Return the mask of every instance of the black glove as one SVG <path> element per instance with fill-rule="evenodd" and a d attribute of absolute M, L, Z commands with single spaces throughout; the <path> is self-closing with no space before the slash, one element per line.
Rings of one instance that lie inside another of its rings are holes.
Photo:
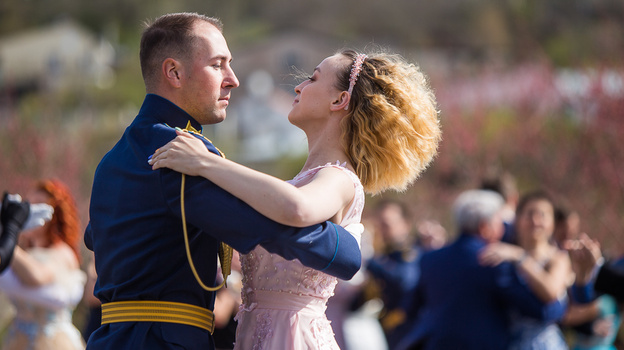
<path fill-rule="evenodd" d="M 15 200 L 10 198 L 9 194 L 5 191 L 2 201 L 2 208 L 0 212 L 0 223 L 2 226 L 2 233 L 0 237 L 0 272 L 2 272 L 10 263 L 17 240 L 18 235 L 29 216 L 30 208 L 29 203 Z"/>
<path fill-rule="evenodd" d="M 2 203 L 2 208 L 0 212 L 0 222 L 4 228 L 8 225 L 16 225 L 20 230 L 28 218 L 30 211 L 30 204 L 27 202 L 19 200 L 11 199 L 8 192 L 4 192 Z"/>

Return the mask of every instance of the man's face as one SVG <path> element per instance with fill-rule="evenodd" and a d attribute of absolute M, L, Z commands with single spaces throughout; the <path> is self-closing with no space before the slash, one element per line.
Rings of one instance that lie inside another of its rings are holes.
<path fill-rule="evenodd" d="M 485 229 L 481 233 L 482 237 L 489 243 L 497 242 L 501 240 L 503 236 L 504 232 L 504 222 L 502 218 L 502 210 L 501 210 L 495 214 L 490 220 L 490 221 L 485 224 Z"/>
<path fill-rule="evenodd" d="M 397 245 L 404 244 L 409 236 L 411 229 L 411 224 L 403 217 L 400 206 L 395 205 L 390 205 L 380 210 L 378 214 L 377 221 L 377 228 L 385 243 L 389 245 Z"/>
<path fill-rule="evenodd" d="M 239 86 L 239 82 L 230 65 L 232 58 L 225 39 L 220 31 L 208 22 L 199 21 L 195 24 L 194 32 L 198 39 L 189 60 L 183 63 L 184 69 L 181 70 L 181 93 L 178 105 L 188 113 L 202 125 L 219 123 L 226 118 L 226 109 L 229 104 L 230 90 Z"/>

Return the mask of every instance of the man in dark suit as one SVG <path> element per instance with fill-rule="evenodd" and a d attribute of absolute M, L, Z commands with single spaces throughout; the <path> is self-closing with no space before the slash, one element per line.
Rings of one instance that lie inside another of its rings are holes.
<path fill-rule="evenodd" d="M 621 264 L 606 263 L 602 255 L 599 242 L 590 238 L 586 234 L 582 234 L 580 239 L 566 242 L 566 247 L 569 252 L 576 278 L 575 284 L 573 288 L 573 295 L 576 300 L 582 303 L 587 303 L 592 301 L 600 294 L 607 294 L 611 295 L 620 302 L 624 302 L 624 269 Z"/>
<path fill-rule="evenodd" d="M 385 200 L 378 203 L 375 211 L 376 217 L 376 233 L 382 238 L 384 245 L 380 253 L 368 261 L 366 265 L 366 270 L 373 279 L 368 283 L 372 284 L 372 289 L 378 289 L 384 307 L 380 314 L 380 321 L 389 347 L 393 348 L 400 339 L 400 325 L 405 322 L 405 309 L 403 301 L 412 293 L 417 283 L 419 274 L 418 260 L 422 253 L 422 248 L 416 244 L 412 231 L 413 226 L 411 216 L 407 205 L 403 202 L 395 200 Z"/>
<path fill-rule="evenodd" d="M 290 259 L 298 258 L 303 264 L 343 279 L 350 279 L 359 269 L 361 258 L 357 242 L 348 232 L 330 222 L 299 229 L 281 225 L 261 215 L 239 200 L 204 178 L 183 175 L 168 169 L 153 170 L 147 161 L 156 149 L 176 137 L 175 127 L 191 130 L 214 153 L 221 154 L 212 143 L 200 135 L 201 125 L 218 123 L 225 119 L 231 90 L 240 85 L 230 65 L 231 55 L 217 19 L 195 14 L 182 13 L 162 16 L 147 28 L 142 36 L 140 58 L 147 94 L 138 115 L 112 150 L 105 155 L 95 173 L 90 206 L 90 222 L 85 233 L 85 245 L 94 252 L 97 276 L 94 293 L 102 303 L 102 326 L 92 333 L 87 344 L 87 349 L 214 349 L 213 330 L 214 285 L 217 272 L 217 256 L 223 241 L 244 254 L 259 244 L 269 251 Z M 228 247 L 224 247 L 222 256 L 227 256 Z"/>
<path fill-rule="evenodd" d="M 458 239 L 450 245 L 423 255 L 421 259 L 421 274 L 410 312 L 410 319 L 414 320 L 406 338 L 397 349 L 426 349 L 499 350 L 508 348 L 510 339 L 509 322 L 510 310 L 515 310 L 528 316 L 543 320 L 559 319 L 562 315 L 566 306 L 558 302 L 547 304 L 540 302 L 518 275 L 514 265 L 510 263 L 503 263 L 495 267 L 480 266 L 478 259 L 479 251 L 489 243 L 500 240 L 503 233 L 502 219 L 500 215 L 503 199 L 498 193 L 485 190 L 471 190 L 460 195 L 454 206 L 455 220 L 460 233 Z"/>
<path fill-rule="evenodd" d="M 624 302 L 624 272 L 621 266 L 617 266 L 606 263 L 599 268 L 596 278 L 594 287 L 597 292 L 603 294 L 610 294 L 620 302 Z"/>

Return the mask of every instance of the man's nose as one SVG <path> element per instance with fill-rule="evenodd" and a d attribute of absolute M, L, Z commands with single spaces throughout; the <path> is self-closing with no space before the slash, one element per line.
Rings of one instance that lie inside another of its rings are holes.
<path fill-rule="evenodd" d="M 224 79 L 224 87 L 232 89 L 237 87 L 240 85 L 239 81 L 234 72 L 231 68 L 229 68 L 227 74 Z"/>

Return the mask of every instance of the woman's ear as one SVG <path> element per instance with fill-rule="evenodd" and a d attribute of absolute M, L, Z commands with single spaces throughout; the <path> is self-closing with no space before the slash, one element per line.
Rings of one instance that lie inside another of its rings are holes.
<path fill-rule="evenodd" d="M 171 86 L 177 88 L 181 86 L 182 66 L 180 62 L 172 58 L 168 58 L 163 61 L 162 68 L 165 79 Z"/>
<path fill-rule="evenodd" d="M 348 107 L 350 102 L 351 93 L 350 95 L 347 91 L 342 91 L 339 95 L 337 99 L 331 104 L 330 110 L 333 111 L 345 110 L 349 108 Z"/>

